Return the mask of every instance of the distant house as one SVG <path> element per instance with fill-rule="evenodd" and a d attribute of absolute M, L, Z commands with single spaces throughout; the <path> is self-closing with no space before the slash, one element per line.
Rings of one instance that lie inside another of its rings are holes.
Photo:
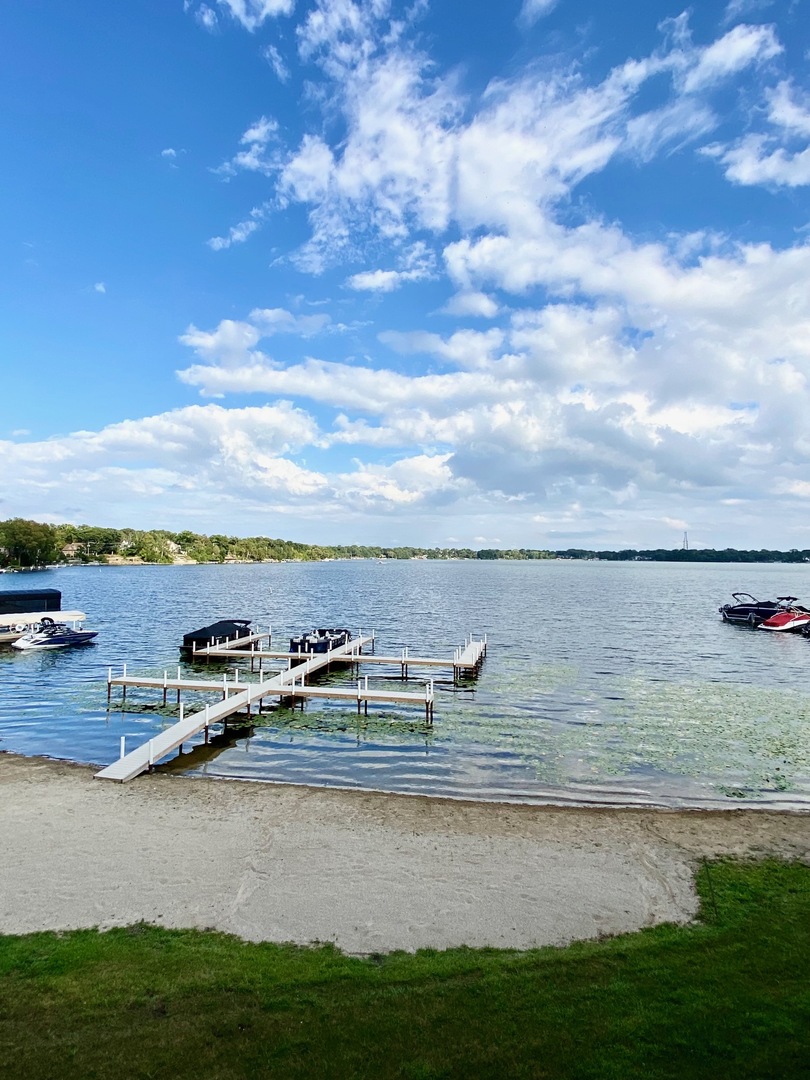
<path fill-rule="evenodd" d="M 83 550 L 84 545 L 78 542 L 71 542 L 62 547 L 61 552 L 67 559 L 74 559 L 79 557 Z"/>

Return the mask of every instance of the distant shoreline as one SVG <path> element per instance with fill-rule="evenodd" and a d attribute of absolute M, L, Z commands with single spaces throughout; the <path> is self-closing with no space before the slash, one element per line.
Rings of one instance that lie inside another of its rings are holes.
<path fill-rule="evenodd" d="M 461 562 L 540 562 L 667 563 L 684 563 L 702 565 L 786 565 L 795 566 L 810 565 L 810 557 L 796 559 L 785 553 L 785 558 L 750 558 L 744 550 L 735 554 L 717 553 L 715 557 L 701 557 L 701 552 L 689 553 L 690 558 L 682 558 L 675 553 L 670 557 L 659 556 L 653 557 L 640 553 L 634 556 L 623 553 L 591 553 L 587 555 L 570 555 L 563 553 L 553 553 L 541 558 L 506 555 L 492 558 L 468 557 L 455 555 L 439 556 L 358 556 L 340 555 L 277 559 L 251 559 L 197 560 L 186 558 L 164 561 L 137 559 L 112 558 L 96 561 L 71 561 L 50 563 L 42 566 L 0 567 L 0 574 L 35 573 L 68 568 L 101 567 L 234 566 L 258 566 L 334 562 Z"/>

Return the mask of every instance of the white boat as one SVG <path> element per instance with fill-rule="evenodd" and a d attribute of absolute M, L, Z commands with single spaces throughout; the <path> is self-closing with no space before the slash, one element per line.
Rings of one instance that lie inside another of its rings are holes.
<path fill-rule="evenodd" d="M 40 619 L 38 626 L 23 634 L 12 643 L 12 647 L 19 650 L 51 650 L 90 643 L 99 632 L 82 629 L 78 620 L 74 620 L 70 626 L 67 622 L 57 622 L 49 616 L 45 616 Z M 60 617 L 64 618 L 74 613 L 59 612 Z M 83 613 L 75 613 L 84 619 Z"/>

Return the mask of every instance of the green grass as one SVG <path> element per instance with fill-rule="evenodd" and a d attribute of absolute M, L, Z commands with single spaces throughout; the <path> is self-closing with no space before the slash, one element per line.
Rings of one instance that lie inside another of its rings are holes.
<path fill-rule="evenodd" d="M 579 1080 L 775 1078 L 810 1077 L 810 866 L 769 861 L 758 863 L 720 862 L 704 865 L 699 875 L 701 921 L 690 927 L 665 926 L 611 939 L 525 953 L 464 949 L 350 959 L 329 946 L 309 949 L 250 944 L 216 933 L 166 931 L 142 925 L 101 934 L 93 931 L 0 938 L 0 1075 L 5 1080 L 116 1078 L 359 1077 L 429 1080 L 448 1077 L 575 1078 Z"/>

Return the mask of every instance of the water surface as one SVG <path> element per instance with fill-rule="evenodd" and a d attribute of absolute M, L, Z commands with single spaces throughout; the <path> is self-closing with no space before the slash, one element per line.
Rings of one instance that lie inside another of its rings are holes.
<path fill-rule="evenodd" d="M 85 609 L 100 632 L 97 645 L 63 652 L 29 654 L 0 649 L 0 749 L 104 765 L 117 758 L 122 734 L 131 748 L 177 718 L 152 692 L 128 692 L 126 712 L 117 693 L 107 710 L 106 668 L 153 674 L 176 671 L 182 634 L 221 617 L 245 617 L 273 627 L 275 645 L 284 648 L 289 635 L 321 624 L 376 630 L 378 652 L 397 655 L 404 644 L 415 654 L 449 656 L 467 633 L 488 634 L 488 655 L 479 680 L 456 688 L 448 675 L 437 679 L 434 727 L 425 727 L 423 711 L 399 706 L 373 710 L 364 718 L 340 705 L 310 701 L 304 711 L 269 709 L 252 729 L 205 752 L 199 748 L 172 765 L 194 776 L 281 781 L 493 800 L 687 806 L 764 805 L 810 807 L 810 696 L 807 691 L 810 640 L 724 625 L 716 609 L 739 589 L 764 597 L 791 594 L 810 599 L 810 566 L 568 562 L 453 562 L 416 560 L 186 567 L 78 567 L 0 578 L 2 588 L 61 588 L 65 607 Z M 400 669 L 368 668 L 370 684 L 398 685 Z M 429 675 L 416 672 L 407 689 L 416 690 Z"/>

